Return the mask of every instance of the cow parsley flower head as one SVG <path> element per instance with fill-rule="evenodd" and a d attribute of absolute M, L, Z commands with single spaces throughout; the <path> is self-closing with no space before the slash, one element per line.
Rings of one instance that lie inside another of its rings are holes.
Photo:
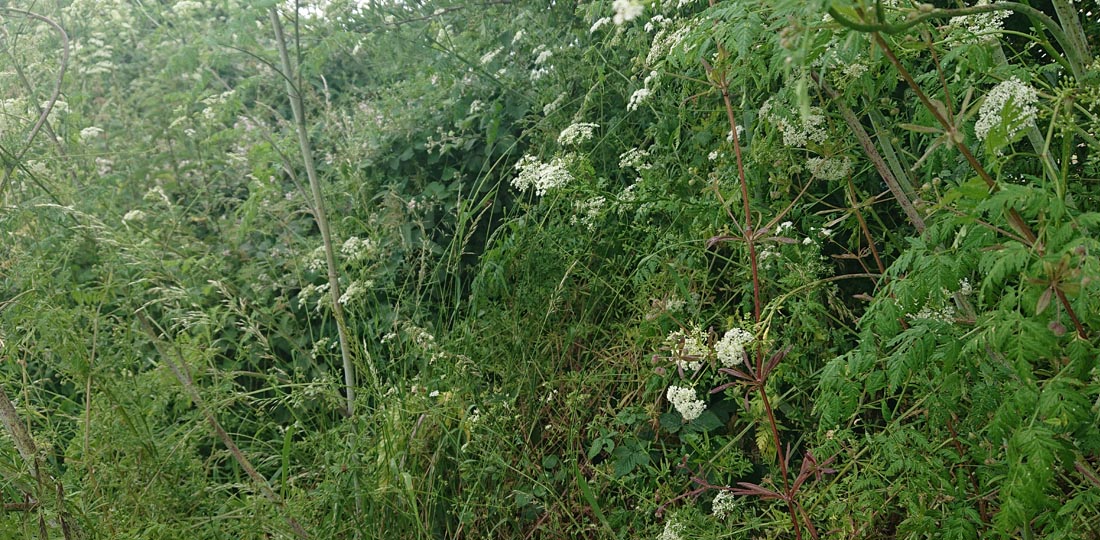
<path fill-rule="evenodd" d="M 666 397 L 673 406 L 681 415 L 685 421 L 691 421 L 697 418 L 703 413 L 706 408 L 705 403 L 697 398 L 695 389 L 687 387 L 670 386 L 666 393 Z"/>
<path fill-rule="evenodd" d="M 612 7 L 615 12 L 613 22 L 617 25 L 621 25 L 638 17 L 644 9 L 642 2 L 638 0 L 614 0 Z"/>
<path fill-rule="evenodd" d="M 600 127 L 594 123 L 576 123 L 569 126 L 562 131 L 557 139 L 559 144 L 565 146 L 576 145 L 590 140 L 593 136 L 594 130 Z"/>
<path fill-rule="evenodd" d="M 513 186 L 520 190 L 534 189 L 537 195 L 542 196 L 550 190 L 564 186 L 573 180 L 572 174 L 567 170 L 565 160 L 560 157 L 555 157 L 549 162 L 543 162 L 532 155 L 525 155 L 515 167 L 519 171 L 516 177 L 511 182 Z"/>
<path fill-rule="evenodd" d="M 991 131 L 1004 124 L 1006 136 L 1010 139 L 1034 119 L 1038 112 L 1035 104 L 1039 98 L 1037 90 L 1014 77 L 995 86 L 987 95 L 979 110 L 979 117 L 975 125 L 975 133 L 979 139 L 985 140 Z"/>
<path fill-rule="evenodd" d="M 724 367 L 731 368 L 742 363 L 744 360 L 745 346 L 754 341 L 754 336 L 749 332 L 740 328 L 733 328 L 728 331 L 724 335 L 715 346 L 716 354 L 719 361 Z"/>

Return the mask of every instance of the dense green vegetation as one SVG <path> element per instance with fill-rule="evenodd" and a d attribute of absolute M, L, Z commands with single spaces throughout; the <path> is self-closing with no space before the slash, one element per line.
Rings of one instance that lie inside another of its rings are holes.
<path fill-rule="evenodd" d="M 662 538 L 1044 538 L 1100 539 L 1100 63 L 1091 54 L 1100 36 L 1100 6 L 1087 1 L 689 0 L 324 2 L 26 0 L 0 6 L 0 512 L 0 538 Z"/>

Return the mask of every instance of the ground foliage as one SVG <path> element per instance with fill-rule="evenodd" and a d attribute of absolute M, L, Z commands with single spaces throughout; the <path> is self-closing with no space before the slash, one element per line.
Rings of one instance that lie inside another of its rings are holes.
<path fill-rule="evenodd" d="M 1065 0 L 1008 2 L 614 0 L 589 2 L 456 1 L 285 3 L 218 0 L 26 2 L 0 7 L 0 241 L 1 537 L 6 538 L 978 538 L 1100 538 L 1100 340 L 1100 186 L 1098 5 Z M 286 84 L 299 94 L 336 260 L 330 270 Z M 280 60 L 271 10 L 286 30 L 291 70 Z M 335 303 L 342 307 L 350 366 L 343 365 Z M 354 377 L 355 401 L 346 404 L 345 373 Z"/>

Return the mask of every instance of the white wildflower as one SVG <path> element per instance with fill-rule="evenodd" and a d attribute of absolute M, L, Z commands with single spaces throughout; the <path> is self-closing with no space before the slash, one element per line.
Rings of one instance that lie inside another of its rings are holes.
<path fill-rule="evenodd" d="M 185 17 L 194 15 L 204 10 L 204 6 L 201 2 L 186 0 L 175 3 L 172 8 L 172 11 L 176 13 L 177 15 Z"/>
<path fill-rule="evenodd" d="M 343 244 L 341 248 L 341 252 L 348 260 L 353 262 L 358 261 L 366 257 L 373 248 L 373 242 L 369 239 L 363 239 L 356 236 L 350 236 Z"/>
<path fill-rule="evenodd" d="M 646 64 L 650 66 L 654 65 L 662 59 L 672 53 L 680 45 L 691 30 L 687 25 L 674 30 L 670 26 L 665 26 L 660 29 L 654 37 L 653 41 L 646 59 Z"/>
<path fill-rule="evenodd" d="M 995 86 L 986 96 L 979 110 L 979 117 L 975 125 L 975 133 L 979 139 L 985 140 L 991 131 L 1003 125 L 1009 140 L 1034 119 L 1038 112 L 1035 104 L 1038 98 L 1038 91 L 1014 77 Z"/>
<path fill-rule="evenodd" d="M 776 126 L 782 134 L 784 144 L 791 147 L 805 147 L 808 141 L 820 144 L 824 143 L 828 136 L 825 127 L 825 117 L 822 110 L 817 107 L 810 107 L 807 115 L 799 117 L 792 117 L 778 112 L 771 98 L 762 105 L 759 113 L 760 117 Z"/>
<path fill-rule="evenodd" d="M 714 161 L 718 159 L 719 155 L 719 151 L 715 150 L 713 151 L 712 151 L 708 154 L 708 158 L 710 161 Z"/>
<path fill-rule="evenodd" d="M 653 30 L 661 27 L 669 21 L 662 14 L 657 14 L 650 19 L 646 24 L 644 28 L 646 32 L 652 32 Z"/>
<path fill-rule="evenodd" d="M 566 97 L 566 93 L 561 93 L 551 102 L 544 106 L 543 111 L 544 116 L 548 116 L 557 111 L 560 107 L 564 101 Z"/>
<path fill-rule="evenodd" d="M 697 398 L 695 389 L 687 387 L 670 386 L 666 393 L 666 397 L 673 406 L 681 415 L 685 421 L 691 421 L 699 417 L 706 408 L 705 403 Z"/>
<path fill-rule="evenodd" d="M 694 372 L 699 370 L 710 353 L 710 349 L 706 343 L 706 338 L 701 328 L 696 326 L 689 332 L 673 331 L 666 338 L 666 345 L 672 350 L 679 368 L 688 372 Z"/>
<path fill-rule="evenodd" d="M 627 108 L 630 111 L 636 110 L 638 106 L 644 103 L 651 93 L 649 89 L 644 87 L 635 91 L 631 96 L 628 103 Z"/>
<path fill-rule="evenodd" d="M 852 167 L 850 159 L 847 156 L 838 158 L 823 158 L 817 157 L 808 159 L 806 163 L 809 170 L 812 176 L 819 179 L 834 181 L 845 178 L 850 174 Z"/>
<path fill-rule="evenodd" d="M 306 267 L 313 272 L 319 272 L 326 267 L 326 258 L 324 246 L 319 246 L 311 252 L 306 261 Z"/>
<path fill-rule="evenodd" d="M 488 64 L 494 60 L 497 55 L 503 51 L 503 47 L 499 47 L 495 49 L 484 54 L 480 59 L 480 64 L 484 65 Z"/>
<path fill-rule="evenodd" d="M 538 53 L 534 62 L 537 66 L 543 64 L 549 60 L 553 56 L 553 52 L 541 45 L 534 51 Z"/>
<path fill-rule="evenodd" d="M 712 502 L 712 511 L 714 516 L 719 519 L 723 519 L 732 514 L 736 507 L 737 497 L 728 491 L 722 491 L 717 494 Z"/>
<path fill-rule="evenodd" d="M 604 17 L 599 19 L 594 22 L 590 29 L 590 33 L 594 33 L 603 26 L 611 22 L 611 17 Z"/>
<path fill-rule="evenodd" d="M 594 123 L 576 123 L 569 126 L 562 131 L 557 139 L 558 143 L 564 146 L 575 145 L 588 141 L 593 137 L 594 130 L 600 127 Z"/>
<path fill-rule="evenodd" d="M 739 140 L 743 137 L 744 131 L 744 127 L 741 125 L 737 125 L 736 128 L 737 139 Z M 732 130 L 727 133 L 727 142 L 732 143 L 734 142 L 734 134 Z"/>
<path fill-rule="evenodd" d="M 957 38 L 958 42 L 974 44 L 993 39 L 1002 31 L 1003 21 L 1012 13 L 1007 10 L 1000 10 L 959 17 L 954 17 L 949 22 L 949 26 L 965 30 L 962 36 Z M 974 5 L 979 6 L 992 4 L 987 0 L 980 0 Z"/>
<path fill-rule="evenodd" d="M 633 148 L 620 155 L 619 167 L 624 168 L 632 168 L 638 171 L 648 170 L 652 168 L 652 164 L 646 163 L 650 155 L 648 151 L 635 148 Z"/>
<path fill-rule="evenodd" d="M 582 225 L 591 230 L 595 230 L 596 220 L 600 214 L 606 202 L 605 197 L 598 196 L 587 200 L 574 202 L 574 214 L 571 219 L 571 224 L 576 225 Z"/>
<path fill-rule="evenodd" d="M 729 368 L 740 364 L 744 361 L 745 346 L 754 340 L 754 336 L 749 332 L 740 328 L 733 328 L 728 331 L 725 334 L 715 347 L 717 358 L 723 366 Z"/>
<path fill-rule="evenodd" d="M 614 0 L 612 7 L 615 12 L 613 21 L 617 26 L 634 19 L 640 15 L 644 9 L 642 2 L 638 0 Z"/>
<path fill-rule="evenodd" d="M 559 157 L 554 158 L 549 162 L 543 162 L 531 155 L 525 155 L 515 167 L 519 172 L 511 182 L 513 186 L 520 190 L 534 189 L 537 195 L 542 196 L 550 190 L 566 185 L 574 179 L 567 169 L 564 159 Z"/>
<path fill-rule="evenodd" d="M 146 215 L 143 211 L 139 209 L 135 209 L 128 212 L 123 216 L 122 221 L 125 222 L 136 221 L 140 221 L 145 219 Z"/>
<path fill-rule="evenodd" d="M 351 282 L 347 288 L 337 301 L 342 305 L 346 305 L 353 302 L 358 297 L 365 293 L 368 287 L 373 285 L 372 281 L 362 282 L 357 280 Z"/>
<path fill-rule="evenodd" d="M 80 131 L 80 138 L 82 142 L 86 142 L 90 139 L 96 138 L 103 133 L 103 129 L 94 126 L 90 126 L 85 128 Z"/>

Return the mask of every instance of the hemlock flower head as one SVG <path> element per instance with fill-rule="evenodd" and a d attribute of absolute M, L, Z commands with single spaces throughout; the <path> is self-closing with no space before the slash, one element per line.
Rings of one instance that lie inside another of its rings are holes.
<path fill-rule="evenodd" d="M 966 35 L 958 39 L 961 43 L 973 44 L 994 39 L 1002 31 L 1003 21 L 1012 13 L 1007 10 L 1000 10 L 959 17 L 953 17 L 949 22 L 949 26 L 966 29 Z M 989 5 L 994 2 L 987 0 L 979 0 L 974 6 Z"/>
<path fill-rule="evenodd" d="M 699 417 L 706 408 L 705 403 L 697 398 L 695 389 L 687 387 L 670 386 L 666 393 L 666 397 L 673 406 L 681 415 L 685 421 L 691 421 Z"/>
<path fill-rule="evenodd" d="M 611 22 L 611 17 L 604 17 L 599 19 L 594 22 L 590 29 L 590 33 L 594 33 L 598 30 L 603 26 Z"/>
<path fill-rule="evenodd" d="M 511 182 L 513 186 L 520 190 L 534 189 L 537 195 L 542 196 L 550 190 L 558 188 L 570 183 L 573 179 L 572 175 L 566 168 L 564 158 L 556 157 L 549 162 L 543 162 L 531 155 L 525 155 L 515 167 L 519 172 Z"/>
<path fill-rule="evenodd" d="M 125 222 L 135 221 L 139 221 L 144 219 L 146 215 L 143 211 L 139 209 L 135 209 L 128 212 L 123 216 L 122 221 Z"/>
<path fill-rule="evenodd" d="M 648 170 L 652 168 L 651 164 L 645 162 L 650 155 L 648 151 L 636 148 L 633 148 L 620 155 L 619 167 L 624 168 L 632 168 L 638 171 Z"/>
<path fill-rule="evenodd" d="M 644 9 L 644 5 L 638 0 L 614 0 L 612 7 L 615 12 L 613 21 L 617 26 L 634 19 L 640 15 Z"/>
<path fill-rule="evenodd" d="M 736 507 L 737 497 L 728 491 L 722 491 L 717 494 L 712 502 L 712 511 L 714 516 L 719 519 L 723 519 L 732 514 Z"/>
<path fill-rule="evenodd" d="M 683 540 L 683 536 L 682 536 L 684 528 L 683 524 L 674 520 L 670 520 L 666 522 L 665 527 L 661 534 L 658 536 L 658 540 Z"/>
<path fill-rule="evenodd" d="M 600 127 L 594 123 L 576 123 L 569 126 L 562 131 L 557 139 L 558 143 L 564 146 L 575 145 L 588 141 L 593 137 L 594 130 Z"/>
<path fill-rule="evenodd" d="M 733 328 L 728 331 L 724 335 L 715 346 L 716 354 L 719 361 L 724 367 L 731 368 L 742 363 L 744 360 L 745 346 L 754 340 L 754 336 L 749 332 L 740 328 Z"/>
<path fill-rule="evenodd" d="M 343 254 L 350 261 L 357 261 L 362 259 L 368 255 L 373 248 L 373 244 L 370 239 L 362 239 L 353 235 L 347 239 L 343 244 L 340 249 Z"/>
<path fill-rule="evenodd" d="M 80 138 L 83 143 L 90 139 L 97 137 L 103 133 L 103 129 L 94 126 L 90 126 L 85 128 L 80 131 Z"/>
<path fill-rule="evenodd" d="M 1007 138 L 1011 139 L 1016 134 L 1036 117 L 1038 110 L 1035 105 L 1038 99 L 1038 94 L 1037 90 L 1014 77 L 995 86 L 986 96 L 979 110 L 979 117 L 975 125 L 975 134 L 980 140 L 985 140 L 991 131 L 999 126 L 1004 125 Z"/>
<path fill-rule="evenodd" d="M 812 176 L 819 179 L 833 181 L 840 180 L 848 176 L 852 169 L 851 161 L 847 156 L 836 158 L 821 158 L 817 157 L 808 159 L 806 164 Z"/>
<path fill-rule="evenodd" d="M 650 89 L 642 87 L 634 92 L 629 99 L 627 107 L 628 111 L 635 111 L 640 105 L 644 103 L 651 93 Z"/>

